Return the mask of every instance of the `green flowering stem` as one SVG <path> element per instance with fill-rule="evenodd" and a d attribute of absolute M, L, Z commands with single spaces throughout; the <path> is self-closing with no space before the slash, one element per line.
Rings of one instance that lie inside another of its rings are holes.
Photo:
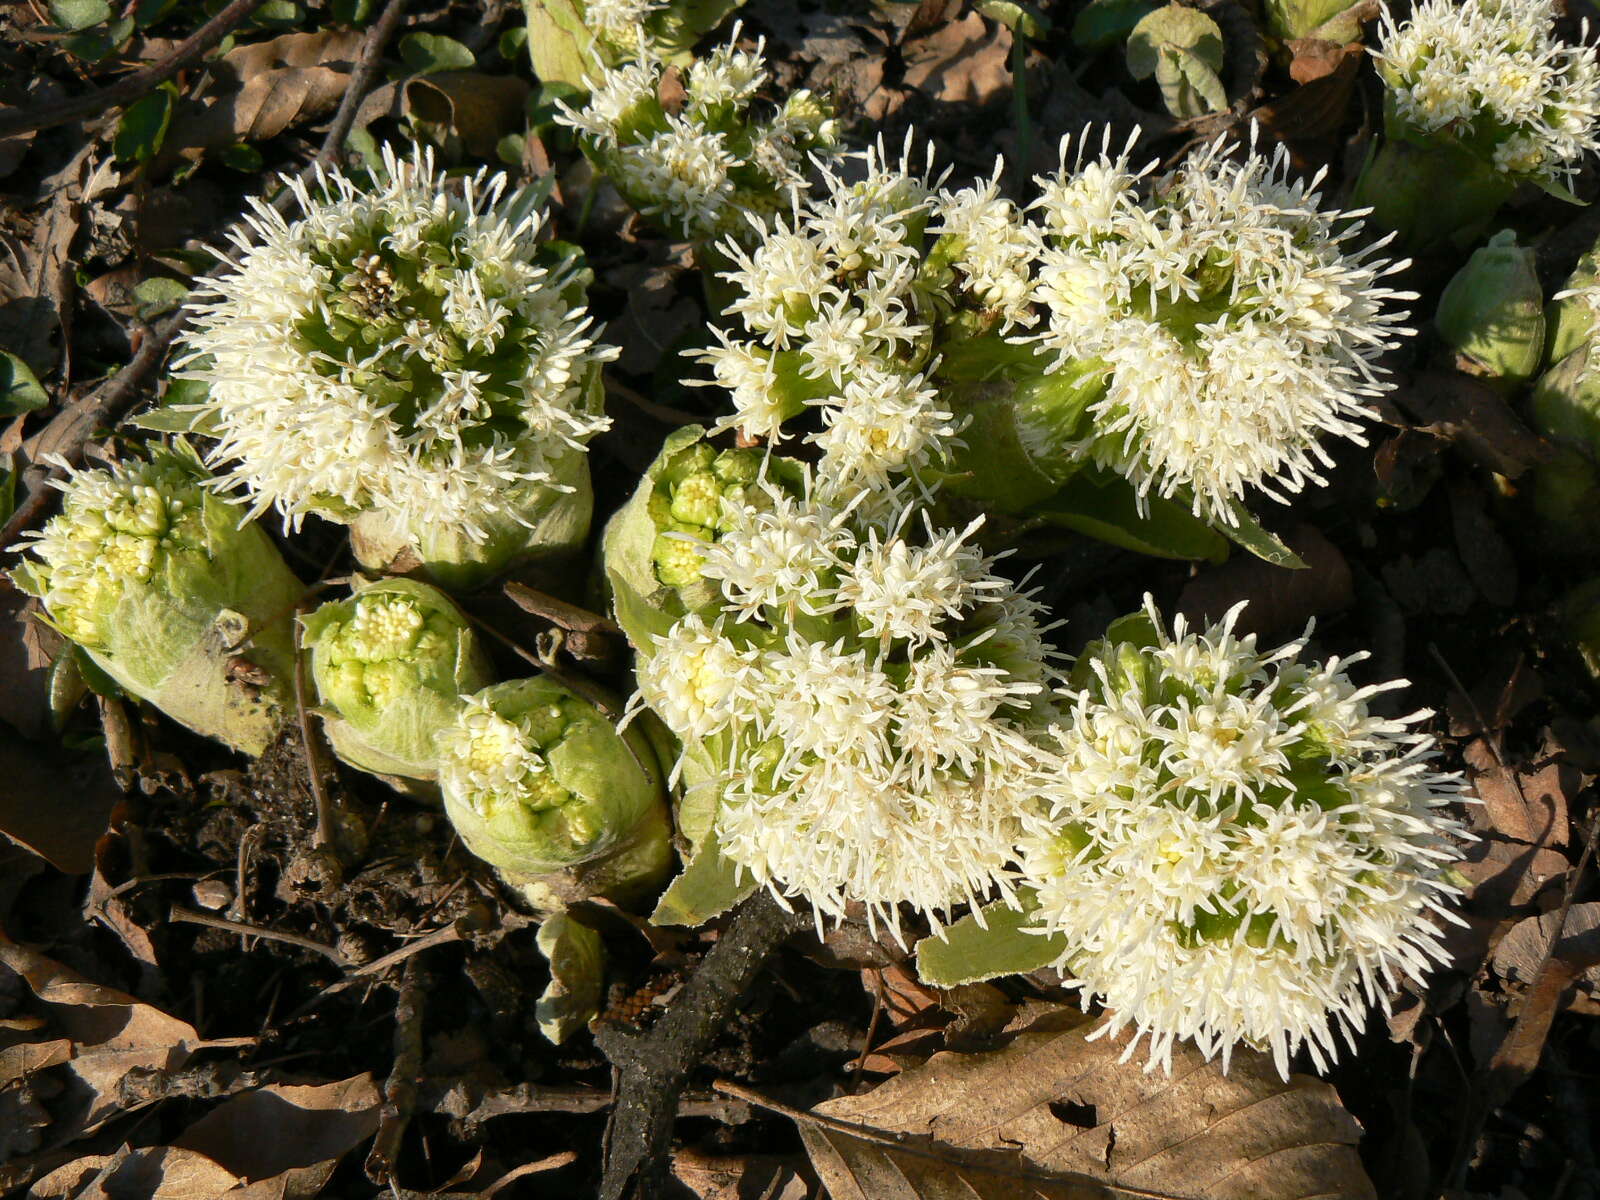
<path fill-rule="evenodd" d="M 1412 252 L 1441 252 L 1470 245 L 1478 240 L 1515 189 L 1515 181 L 1496 172 L 1488 162 L 1453 143 L 1427 141 L 1390 135 L 1380 139 L 1366 161 L 1353 191 L 1352 208 L 1371 208 L 1370 222 L 1380 230 L 1396 232 L 1398 242 Z"/>

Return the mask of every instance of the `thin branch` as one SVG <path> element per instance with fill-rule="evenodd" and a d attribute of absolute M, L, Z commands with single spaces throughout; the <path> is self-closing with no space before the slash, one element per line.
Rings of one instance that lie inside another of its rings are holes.
<path fill-rule="evenodd" d="M 299 174 L 301 181 L 309 181 L 320 171 L 333 166 L 344 146 L 362 104 L 378 73 L 383 52 L 405 15 L 406 0 L 389 0 L 378 20 L 369 30 L 343 96 L 320 149 L 312 160 Z M 286 186 L 272 201 L 272 207 L 285 214 L 294 202 L 294 190 Z"/>
<path fill-rule="evenodd" d="M 699 1064 L 740 998 L 759 974 L 766 960 L 806 919 L 783 909 L 763 890 L 742 904 L 714 946 L 647 1035 L 623 1026 L 602 1024 L 596 1029 L 595 1042 L 616 1069 L 615 1102 L 605 1136 L 601 1200 L 620 1200 L 631 1180 L 638 1176 L 638 1194 L 648 1199 L 660 1194 L 665 1181 L 665 1161 L 678 1099 L 691 1069 Z"/>
<path fill-rule="evenodd" d="M 107 112 L 135 101 L 197 61 L 214 48 L 262 4 L 265 0 L 233 0 L 165 58 L 105 88 L 71 99 L 40 106 L 31 110 L 0 112 L 0 139 Z"/>
<path fill-rule="evenodd" d="M 146 332 L 135 354 L 120 372 L 90 393 L 68 404 L 38 433 L 36 442 L 42 453 L 58 455 L 76 468 L 83 460 L 84 446 L 96 428 L 116 422 L 139 399 L 143 383 L 160 365 L 184 318 L 181 311 Z M 0 552 L 11 546 L 17 537 L 41 517 L 54 491 L 49 482 L 65 478 L 66 471 L 36 462 L 25 471 L 22 480 L 28 495 L 0 531 Z"/>
<path fill-rule="evenodd" d="M 244 936 L 278 941 L 318 953 L 344 969 L 350 965 L 345 955 L 335 948 L 303 936 L 266 929 L 180 906 L 175 904 L 169 912 L 169 920 L 173 922 L 191 924 L 238 934 Z"/>

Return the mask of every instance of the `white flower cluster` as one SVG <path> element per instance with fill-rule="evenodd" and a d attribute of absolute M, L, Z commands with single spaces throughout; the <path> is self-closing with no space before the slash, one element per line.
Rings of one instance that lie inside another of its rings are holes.
<path fill-rule="evenodd" d="M 882 488 L 947 456 L 971 412 L 946 385 L 951 355 L 970 363 L 979 345 L 994 369 L 1077 373 L 1095 392 L 1086 423 L 1066 434 L 1052 412 L 1018 411 L 1019 434 L 1032 462 L 1046 475 L 1063 475 L 1085 459 L 1126 476 L 1143 497 L 1176 498 L 1210 523 L 1236 527 L 1239 504 L 1251 488 L 1284 500 L 1332 463 L 1318 440 L 1327 433 L 1359 441 L 1368 398 L 1386 389 L 1377 360 L 1405 330 L 1391 303 L 1415 297 L 1383 286 L 1384 277 L 1404 267 L 1351 244 L 1362 228 L 1348 213 L 1321 208 L 1317 179 L 1290 180 L 1286 152 L 1229 161 L 1219 140 L 1161 179 L 1130 163 L 1132 140 L 1121 153 L 1084 154 L 1044 178 L 1031 222 L 999 193 L 998 182 L 952 191 L 877 151 L 866 154 L 865 178 L 851 183 L 830 172 L 819 194 L 750 251 L 729 247 L 736 298 L 725 311 L 743 326 L 700 355 L 735 409 L 722 423 L 749 438 L 779 438 L 784 424 L 809 407 L 821 409 L 822 476 L 846 490 Z M 1039 351 L 1035 365 L 1016 353 L 1028 345 Z"/>
<path fill-rule="evenodd" d="M 721 423 L 751 438 L 780 438 L 783 424 L 809 407 L 818 408 L 825 428 L 811 439 L 823 453 L 817 476 L 843 496 L 861 490 L 882 491 L 945 455 L 960 427 L 932 381 L 937 325 L 961 308 L 983 326 L 1005 329 L 1026 321 L 1030 243 L 1014 205 L 999 196 L 997 186 L 945 191 L 912 165 L 909 139 L 898 165 L 889 163 L 881 147 L 863 154 L 864 176 L 856 181 L 827 170 L 821 190 L 749 252 L 731 243 L 724 247 L 735 267 L 723 275 L 738 292 L 725 314 L 740 319 L 748 337 L 718 329 L 721 344 L 701 353 L 717 384 L 731 391 L 735 412 Z"/>
<path fill-rule="evenodd" d="M 581 134 L 584 149 L 634 208 L 686 238 L 707 239 L 745 230 L 753 217 L 757 222 L 791 205 L 803 187 L 807 155 L 831 151 L 839 132 L 829 108 L 808 90 L 793 93 L 771 119 L 759 120 L 750 110 L 768 79 L 762 40 L 752 52 L 737 49 L 738 27 L 728 44 L 692 62 L 682 82 L 682 102 L 663 103 L 665 65 L 642 49 L 640 60 L 608 71 L 598 81 L 586 80 L 592 93 L 581 109 L 561 104 L 558 120 Z"/>
<path fill-rule="evenodd" d="M 1332 463 L 1317 439 L 1327 433 L 1364 443 L 1359 422 L 1367 415 L 1365 399 L 1388 389 L 1376 361 L 1404 329 L 1389 302 L 1416 298 L 1381 285 L 1384 277 L 1404 267 L 1347 244 L 1360 236 L 1361 222 L 1319 205 L 1320 173 L 1308 182 L 1291 180 L 1286 150 L 1230 162 L 1219 139 L 1141 195 L 1140 181 L 1153 168 L 1130 165 L 1131 143 L 1116 157 L 1102 150 L 1069 170 L 1064 139 L 1060 171 L 1040 180 L 1040 259 L 1034 293 L 1045 318 L 1036 338 L 1060 368 L 1096 359 L 1108 367 L 1107 392 L 1090 406 L 1092 433 L 1075 451 L 1130 478 L 1140 492 L 1188 501 L 1197 515 L 1215 524 L 1237 525 L 1236 506 L 1251 488 L 1283 501 Z"/>
<path fill-rule="evenodd" d="M 296 524 L 308 512 L 347 522 L 366 510 L 385 513 L 402 526 L 456 528 L 479 540 L 486 517 L 511 512 L 508 489 L 551 482 L 560 459 L 569 458 L 610 421 L 592 408 L 586 385 L 592 367 L 616 353 L 593 342 L 580 284 L 570 262 L 539 246 L 540 215 L 505 194 L 506 176 L 481 172 L 450 189 L 427 149 L 401 160 L 387 147 L 374 186 L 365 190 L 338 172 L 320 174 L 314 190 L 292 181 L 303 215 L 291 224 L 269 206 L 254 201 L 249 224 L 258 244 L 237 232 L 231 271 L 204 282 L 180 367 L 209 388 L 202 428 L 219 439 L 210 461 L 228 466 L 221 482 L 249 489 L 256 513 L 274 505 Z"/>
<path fill-rule="evenodd" d="M 651 16 L 667 7 L 667 0 L 586 0 L 583 9 L 583 21 L 589 32 L 616 56 L 635 59 L 648 49 L 646 23 Z"/>
<path fill-rule="evenodd" d="M 703 549 L 702 574 L 722 587 L 721 611 L 684 617 L 640 659 L 640 696 L 686 744 L 678 772 L 690 761 L 711 761 L 720 802 L 716 831 L 722 852 L 781 897 L 799 897 L 821 918 L 841 918 L 851 902 L 896 928 L 900 903 L 934 915 L 1003 887 L 1023 805 L 1037 788 L 1037 756 L 1030 738 L 1052 711 L 1045 696 L 1050 656 L 1041 639 L 1036 605 L 969 543 L 977 523 L 960 532 L 936 532 L 915 507 L 903 504 L 889 524 L 874 524 L 853 511 L 770 486 L 770 506 L 749 510 L 742 524 Z"/>
<path fill-rule="evenodd" d="M 1383 1004 L 1403 977 L 1419 978 L 1444 956 L 1434 915 L 1451 919 L 1441 870 L 1461 853 L 1447 838 L 1461 827 L 1437 810 L 1460 796 L 1459 779 L 1430 770 L 1431 739 L 1407 730 L 1425 712 L 1395 721 L 1372 714 L 1367 701 L 1400 683 L 1358 688 L 1344 670 L 1364 655 L 1313 666 L 1297 661 L 1305 639 L 1265 652 L 1232 631 L 1242 604 L 1217 625 L 1195 634 L 1179 619 L 1169 637 L 1149 601 L 1143 635 L 1091 646 L 1074 671 L 1069 720 L 1056 730 L 1060 759 L 1042 793 L 1040 815 L 1021 842 L 1023 879 L 1037 894 L 1039 931 L 1064 934 L 1071 946 L 1060 967 L 1113 1010 L 1110 1031 L 1130 1026 L 1150 1038 L 1152 1063 L 1169 1064 L 1173 1039 L 1191 1037 L 1208 1056 L 1242 1043 L 1270 1052 L 1286 1078 L 1290 1056 L 1304 1044 L 1320 1066 L 1337 1054 L 1336 1037 L 1352 1037 L 1369 1003 Z"/>
<path fill-rule="evenodd" d="M 1385 11 L 1376 58 L 1394 118 L 1420 134 L 1446 137 L 1484 158 L 1502 175 L 1560 184 L 1573 174 L 1583 156 L 1600 148 L 1600 68 L 1590 47 L 1565 45 L 1553 36 L 1558 7 L 1553 0 L 1421 0 L 1403 24 Z"/>
<path fill-rule="evenodd" d="M 552 775 L 544 752 L 558 738 L 565 724 L 559 709 L 552 706 L 533 707 L 510 718 L 498 711 L 487 694 L 481 693 L 463 698 L 463 708 L 454 723 L 438 735 L 440 787 L 469 806 L 486 820 L 495 819 L 511 823 L 522 813 L 560 809 L 572 797 Z"/>

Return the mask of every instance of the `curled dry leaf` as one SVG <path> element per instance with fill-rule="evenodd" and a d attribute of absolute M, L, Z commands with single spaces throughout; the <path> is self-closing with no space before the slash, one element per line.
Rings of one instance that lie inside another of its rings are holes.
<path fill-rule="evenodd" d="M 175 1070 L 182 1067 L 201 1038 L 191 1025 L 121 992 L 94 983 L 33 950 L 0 939 L 0 967 L 17 975 L 42 1008 L 45 1024 L 32 1040 L 35 1044 L 66 1040 L 70 1046 L 70 1057 L 59 1065 L 66 1076 L 67 1090 L 50 1104 L 55 1121 L 49 1140 L 58 1146 L 84 1134 L 123 1108 L 118 1085 L 132 1068 Z M 39 1052 L 52 1060 L 57 1052 L 42 1045 Z"/>
<path fill-rule="evenodd" d="M 1486 739 L 1477 738 L 1463 752 L 1475 793 L 1484 807 L 1473 815 L 1484 815 L 1494 831 L 1509 839 L 1531 845 L 1560 846 L 1567 845 L 1569 802 L 1581 787 L 1581 772 L 1558 758 L 1526 764 L 1507 764 L 1498 757 Z"/>
<path fill-rule="evenodd" d="M 1005 1049 L 983 1054 L 940 1053 L 865 1094 L 828 1101 L 813 1110 L 817 1116 L 865 1129 L 865 1135 L 837 1125 L 801 1123 L 800 1131 L 814 1165 L 834 1200 L 1081 1200 L 1093 1197 L 1183 1197 L 1187 1200 L 1243 1200 L 1247 1197 L 1376 1200 L 1356 1152 L 1361 1130 L 1328 1084 L 1302 1075 L 1282 1082 L 1266 1057 L 1247 1051 L 1235 1054 L 1228 1076 L 1186 1043 L 1175 1048 L 1172 1075 L 1144 1071 L 1142 1061 L 1119 1062 L 1127 1038 L 1087 1040 L 1098 1021 L 1053 1007 L 1036 1016 Z"/>
<path fill-rule="evenodd" d="M 905 63 L 904 86 L 946 103 L 970 102 L 983 105 L 1012 87 L 1008 63 L 1012 40 L 1012 31 L 997 23 L 993 28 L 976 12 L 959 21 L 950 21 L 926 35 L 911 39 L 904 47 Z"/>
<path fill-rule="evenodd" d="M 1569 965 L 1576 980 L 1578 996 L 1588 1011 L 1595 1012 L 1594 999 L 1600 992 L 1600 901 L 1572 905 L 1566 913 L 1560 936 L 1553 949 L 1553 956 Z M 1534 981 L 1556 928 L 1559 912 L 1549 912 L 1537 917 L 1528 917 L 1511 928 L 1495 948 L 1491 961 L 1496 973 L 1508 981 L 1528 985 Z"/>
<path fill-rule="evenodd" d="M 156 167 L 171 167 L 180 158 L 198 158 L 205 150 L 268 139 L 297 124 L 324 116 L 336 107 L 347 85 L 364 38 L 360 30 L 289 34 L 234 49 L 212 68 L 220 86 L 209 96 L 181 101 L 173 115 Z"/>

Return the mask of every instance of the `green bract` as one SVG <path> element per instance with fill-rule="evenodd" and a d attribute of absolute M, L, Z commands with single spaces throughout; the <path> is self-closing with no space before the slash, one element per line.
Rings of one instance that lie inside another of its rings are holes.
<path fill-rule="evenodd" d="M 1549 312 L 1549 368 L 1537 381 L 1529 407 L 1533 428 L 1553 445 L 1550 458 L 1534 467 L 1531 493 L 1545 549 L 1568 558 L 1600 558 L 1600 415 L 1600 339 L 1596 339 L 1596 313 L 1600 306 L 1600 286 L 1596 283 L 1600 254 L 1594 248 L 1582 258 Z"/>
<path fill-rule="evenodd" d="M 1436 326 L 1441 338 L 1476 368 L 1493 377 L 1519 383 L 1535 374 L 1542 356 L 1546 329 L 1542 290 L 1537 277 L 1532 249 L 1518 245 L 1514 232 L 1507 230 L 1495 235 L 1487 245 L 1477 250 L 1444 289 L 1436 314 Z"/>
<path fill-rule="evenodd" d="M 742 4 L 744 0 L 524 0 L 528 29 L 528 47 L 536 75 L 544 86 L 559 85 L 578 89 L 607 66 L 655 53 L 680 66 L 692 62 L 692 45 Z"/>
<path fill-rule="evenodd" d="M 343 760 L 365 771 L 430 781 L 437 776 L 436 736 L 460 712 L 462 695 L 478 691 L 493 679 L 492 669 L 465 617 L 443 593 L 425 584 L 408 580 L 388 580 L 361 586 L 350 599 L 324 604 L 302 621 L 318 696 L 325 709 L 323 725 L 331 744 Z"/>
<path fill-rule="evenodd" d="M 574 891 L 616 897 L 646 889 L 665 872 L 670 859 L 663 783 L 654 754 L 646 739 L 632 727 L 621 734 L 594 704 L 545 676 L 494 685 L 467 698 L 457 719 L 439 735 L 439 777 L 447 814 L 469 849 L 518 884 L 539 883 L 555 901 L 575 899 Z M 564 878 L 549 878 L 577 868 Z"/>
<path fill-rule="evenodd" d="M 210 476 L 189 446 L 180 444 L 152 449 L 149 459 L 74 473 L 64 485 L 63 510 L 31 542 L 32 558 L 12 574 L 19 587 L 42 600 L 52 622 L 128 693 L 153 704 L 186 727 L 256 755 L 271 741 L 288 700 L 293 661 L 289 619 L 304 590 L 268 536 L 255 523 L 243 523 L 244 509 L 209 490 Z"/>

